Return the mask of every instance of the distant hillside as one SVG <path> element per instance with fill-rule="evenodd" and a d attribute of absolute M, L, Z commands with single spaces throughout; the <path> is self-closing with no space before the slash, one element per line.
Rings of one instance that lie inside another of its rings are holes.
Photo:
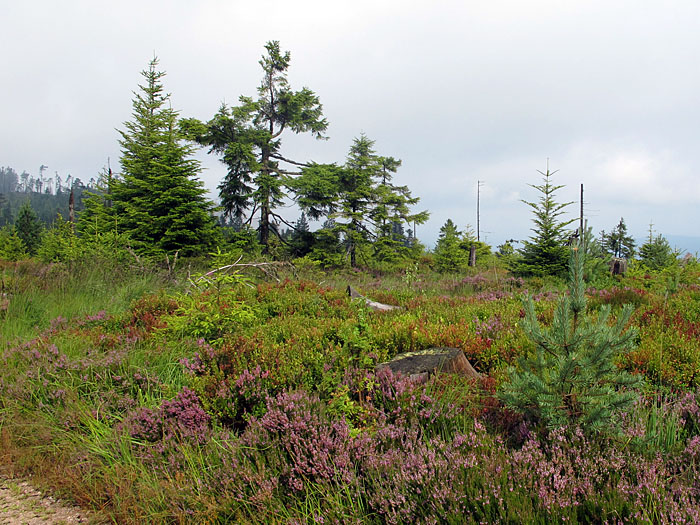
<path fill-rule="evenodd" d="M 76 212 L 83 208 L 82 201 L 83 190 L 95 188 L 95 180 L 91 179 L 86 186 L 80 179 L 69 175 L 63 179 L 57 172 L 54 176 L 45 176 L 43 170 L 47 167 L 42 165 L 39 177 L 35 177 L 25 171 L 20 174 L 11 167 L 0 167 L 0 227 L 13 223 L 22 204 L 28 200 L 39 219 L 47 225 L 53 223 L 59 213 L 67 220 L 69 212 L 68 208 L 71 189 L 74 193 Z"/>
<path fill-rule="evenodd" d="M 25 201 L 29 201 L 38 218 L 47 225 L 53 223 L 59 213 L 66 219 L 68 218 L 69 192 L 62 192 L 55 194 L 32 192 L 10 192 L 4 194 L 0 193 L 0 227 L 9 224 L 13 223 L 21 206 Z M 83 188 L 76 188 L 75 193 L 75 208 L 77 212 L 83 209 L 82 201 L 83 195 Z"/>
<path fill-rule="evenodd" d="M 700 237 L 693 236 L 673 235 L 664 235 L 669 242 L 672 248 L 680 250 L 682 254 L 689 253 L 697 257 L 700 253 Z M 638 246 L 642 244 L 639 242 Z"/>

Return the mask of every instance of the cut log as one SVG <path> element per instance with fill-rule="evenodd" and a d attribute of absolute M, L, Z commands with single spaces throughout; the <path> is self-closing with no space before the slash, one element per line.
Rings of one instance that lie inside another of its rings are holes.
<path fill-rule="evenodd" d="M 374 301 L 362 295 L 350 286 L 347 286 L 347 294 L 352 298 L 358 298 L 364 300 L 365 304 L 370 308 L 375 311 L 389 311 L 402 308 L 400 306 L 390 305 L 385 304 Z"/>
<path fill-rule="evenodd" d="M 482 377 L 470 364 L 462 350 L 455 348 L 444 347 L 444 348 L 438 347 L 420 351 L 401 353 L 389 361 L 376 366 L 375 372 L 388 368 L 395 374 L 401 374 L 416 380 L 427 380 L 430 376 L 440 373 L 453 373 L 476 379 Z"/>

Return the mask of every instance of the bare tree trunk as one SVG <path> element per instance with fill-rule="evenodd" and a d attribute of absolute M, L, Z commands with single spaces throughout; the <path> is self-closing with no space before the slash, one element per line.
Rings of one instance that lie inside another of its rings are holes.
<path fill-rule="evenodd" d="M 260 223 L 259 227 L 260 233 L 260 241 L 262 245 L 262 254 L 269 254 L 269 202 L 266 201 L 261 207 Z"/>
<path fill-rule="evenodd" d="M 71 189 L 71 190 L 69 198 L 69 221 L 71 225 L 71 229 L 75 232 L 75 226 L 74 205 L 74 192 L 72 188 Z"/>

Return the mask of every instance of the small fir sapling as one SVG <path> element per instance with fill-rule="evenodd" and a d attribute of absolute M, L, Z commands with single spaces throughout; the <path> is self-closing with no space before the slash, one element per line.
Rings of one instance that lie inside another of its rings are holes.
<path fill-rule="evenodd" d="M 614 413 L 631 405 L 637 397 L 635 389 L 642 379 L 617 368 L 616 357 L 634 345 L 636 334 L 634 329 L 625 329 L 634 308 L 630 305 L 624 306 L 615 323 L 609 324 L 610 305 L 604 305 L 596 317 L 585 314 L 586 303 L 583 275 L 585 250 L 574 247 L 570 252 L 569 273 L 569 294 L 559 300 L 550 329 L 542 329 L 537 319 L 532 298 L 528 296 L 523 299 L 525 314 L 523 327 L 526 334 L 536 345 L 535 355 L 520 359 L 518 368 L 509 369 L 509 379 L 502 388 L 500 397 L 507 406 L 520 412 L 537 424 L 552 428 L 568 425 L 580 425 L 584 430 L 597 432 L 616 427 Z"/>

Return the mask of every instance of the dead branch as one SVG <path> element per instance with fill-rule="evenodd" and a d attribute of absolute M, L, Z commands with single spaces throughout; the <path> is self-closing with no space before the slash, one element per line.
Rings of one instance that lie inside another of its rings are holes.
<path fill-rule="evenodd" d="M 277 268 L 289 267 L 296 276 L 296 269 L 291 263 L 284 261 L 258 262 L 244 263 L 240 262 L 243 256 L 241 255 L 235 262 L 212 270 L 194 280 L 190 279 L 190 282 L 199 290 L 199 283 L 204 282 L 210 285 L 214 283 L 212 277 L 218 273 L 228 273 L 232 271 L 237 271 L 246 268 L 253 268 L 258 270 L 267 277 L 274 280 L 278 283 L 282 282 L 277 273 Z"/>
<path fill-rule="evenodd" d="M 297 162 L 286 158 L 281 155 L 277 154 L 271 154 L 270 157 L 275 159 L 278 160 L 286 162 L 290 164 L 302 167 L 309 167 L 312 165 L 310 164 Z"/>
<path fill-rule="evenodd" d="M 139 269 L 144 273 L 146 272 L 146 269 L 143 263 L 138 255 L 132 248 L 131 246 L 127 245 L 126 248 L 129 253 L 133 256 L 137 264 Z"/>
<path fill-rule="evenodd" d="M 166 262 L 168 269 L 168 278 L 172 280 L 173 278 L 174 280 L 174 271 L 177 263 L 179 252 L 179 250 L 177 250 L 174 255 L 172 266 L 171 266 L 169 257 L 167 253 L 165 254 L 166 258 Z"/>

